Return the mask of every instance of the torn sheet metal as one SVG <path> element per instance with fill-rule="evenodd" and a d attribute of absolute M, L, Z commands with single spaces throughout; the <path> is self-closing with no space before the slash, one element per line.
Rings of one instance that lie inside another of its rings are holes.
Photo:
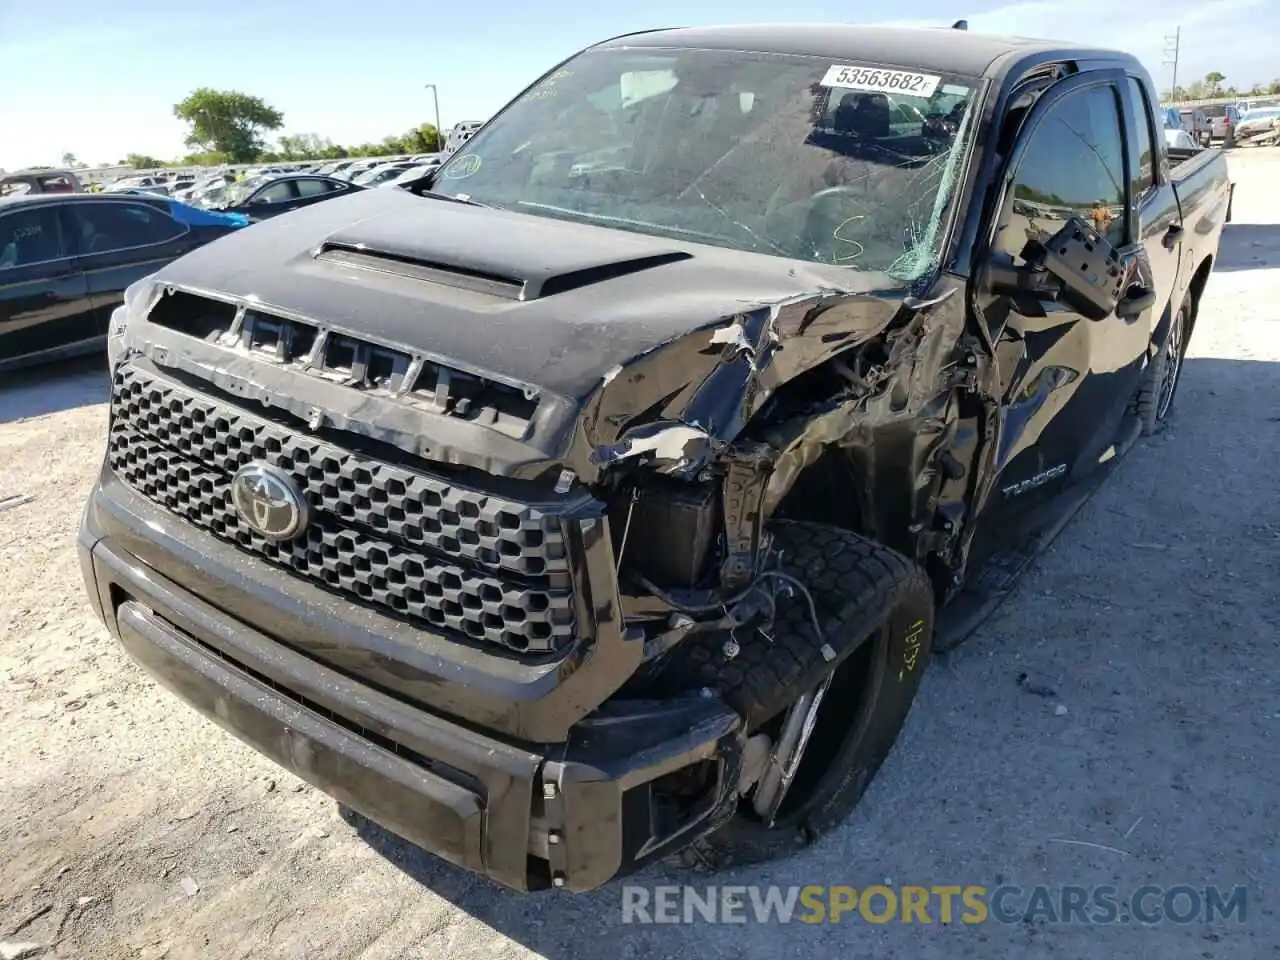
<path fill-rule="evenodd" d="M 697 471 L 712 461 L 724 444 L 715 440 L 706 431 L 686 425 L 677 424 L 647 429 L 643 435 L 634 435 L 614 444 L 597 447 L 593 453 L 593 462 L 602 466 L 632 459 L 639 464 L 651 465 L 656 472 L 670 474 Z"/>

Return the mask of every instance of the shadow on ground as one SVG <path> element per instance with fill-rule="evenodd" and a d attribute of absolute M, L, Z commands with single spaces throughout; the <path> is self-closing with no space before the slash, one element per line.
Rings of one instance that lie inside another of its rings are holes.
<path fill-rule="evenodd" d="M 104 355 L 98 354 L 59 363 L 53 363 L 0 374 L 0 424 L 38 417 L 83 406 L 107 402 L 110 387 Z"/>
<path fill-rule="evenodd" d="M 1229 223 L 1224 226 L 1217 258 L 1214 264 L 1214 272 L 1231 272 L 1280 266 L 1280 224 Z"/>
<path fill-rule="evenodd" d="M 1280 520 L 1267 498 L 1228 498 L 1271 474 L 1270 452 L 1280 448 L 1280 363 L 1188 358 L 1171 425 L 1163 434 L 1137 444 L 1052 549 L 1033 564 L 1014 596 L 963 646 L 934 663 L 903 736 L 860 807 L 841 827 L 788 860 L 710 878 L 656 864 L 633 877 L 635 884 L 863 884 L 891 876 L 899 883 L 1080 883 L 1093 876 L 1131 891 L 1146 883 L 1249 883 L 1273 856 L 1251 847 L 1269 778 L 1251 760 L 1225 761 L 1215 740 L 1188 736 L 1190 726 L 1209 731 L 1221 716 L 1241 716 L 1251 729 L 1270 695 L 1253 662 L 1280 624 L 1272 605 L 1280 589 L 1256 590 L 1274 557 L 1264 531 L 1280 537 Z M 488 926 L 549 960 L 566 960 L 607 950 L 608 956 L 778 956 L 862 946 L 883 957 L 962 955 L 965 944 L 990 957 L 1057 956 L 1056 947 L 1027 937 L 1051 937 L 1061 947 L 1096 948 L 1101 929 L 991 924 L 974 939 L 916 925 L 761 928 L 717 925 L 629 925 L 622 923 L 623 880 L 586 895 L 514 894 L 461 872 L 343 807 L 340 813 L 369 847 L 405 874 Z M 1116 955 L 1170 955 L 1171 939 L 1205 957 L 1235 955 L 1270 922 L 1260 918 L 1233 928 L 1112 926 L 1104 932 Z M 1070 702 L 1069 721 L 1054 713 L 1054 701 L 1031 695 L 1014 678 L 1025 668 L 1053 677 L 1054 695 Z M 1230 537 L 1230 564 L 1204 567 L 1205 543 Z M 1117 850 L 1112 854 L 1061 846 L 1061 836 L 1092 836 Z M 1212 687 L 1236 669 L 1255 678 L 1225 700 Z M 1236 797 L 1240 820 L 1208 802 L 1219 795 Z M 1206 662 L 1206 617 L 1222 621 Z M 951 945 L 942 954 L 918 949 L 949 937 Z M 1136 563 L 1143 567 L 1138 581 L 1121 574 Z M 1180 530 L 1166 529 L 1169 515 L 1181 516 Z M 1065 734 L 1070 724 L 1082 724 L 1084 733 Z M 1219 952 L 1202 952 L 1221 938 Z"/>

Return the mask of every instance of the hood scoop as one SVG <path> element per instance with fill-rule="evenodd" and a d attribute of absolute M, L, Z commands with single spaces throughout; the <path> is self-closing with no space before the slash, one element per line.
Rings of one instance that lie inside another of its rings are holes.
<path fill-rule="evenodd" d="M 514 301 L 537 300 L 691 258 L 692 254 L 655 239 L 562 221 L 483 208 L 419 200 L 420 207 L 402 209 L 354 224 L 327 237 L 314 256 L 317 261 L 459 288 Z"/>

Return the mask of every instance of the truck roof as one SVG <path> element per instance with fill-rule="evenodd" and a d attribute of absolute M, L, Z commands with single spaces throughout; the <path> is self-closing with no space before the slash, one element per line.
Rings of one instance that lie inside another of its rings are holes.
<path fill-rule="evenodd" d="M 945 72 L 973 76 L 985 75 L 994 63 L 1009 54 L 1045 54 L 1047 59 L 1067 58 L 1063 54 L 1097 55 L 1100 59 L 1129 61 L 1133 58 L 1113 50 L 1081 46 L 1040 39 L 992 35 L 939 27 L 900 27 L 831 23 L 785 23 L 671 28 L 624 35 L 596 45 L 605 48 L 642 47 L 683 47 L 734 50 L 827 57 L 835 61 L 854 59 L 872 63 L 923 65 Z"/>

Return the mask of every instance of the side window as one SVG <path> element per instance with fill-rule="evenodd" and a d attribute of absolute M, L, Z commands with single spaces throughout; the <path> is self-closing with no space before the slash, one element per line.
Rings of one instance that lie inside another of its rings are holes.
<path fill-rule="evenodd" d="M 1019 259 L 1027 240 L 1044 240 L 1061 229 L 1065 220 L 1078 216 L 1090 222 L 1116 247 L 1125 244 L 1125 173 L 1119 114 L 1115 89 L 1107 84 L 1073 92 L 1051 107 L 1029 133 L 1030 139 L 1014 177 L 1012 210 L 1002 223 L 995 246 Z"/>
<path fill-rule="evenodd" d="M 295 181 L 299 197 L 311 197 L 329 193 L 341 188 L 329 181 L 314 179 L 302 179 Z"/>
<path fill-rule="evenodd" d="M 1138 158 L 1137 172 L 1132 191 L 1135 200 L 1154 184 L 1154 160 L 1153 145 L 1150 121 L 1152 114 L 1151 108 L 1142 84 L 1132 76 L 1128 81 L 1137 113 L 1135 120 L 1135 141 Z"/>
<path fill-rule="evenodd" d="M 66 257 L 68 253 L 65 244 L 57 209 L 51 206 L 42 206 L 34 208 L 13 210 L 0 218 L 0 271 L 52 261 Z"/>
<path fill-rule="evenodd" d="M 146 204 L 104 202 L 72 205 L 72 214 L 77 226 L 80 252 L 89 254 L 164 243 L 186 233 L 188 228 L 177 223 L 161 210 Z"/>
<path fill-rule="evenodd" d="M 289 180 L 272 184 L 265 187 L 253 197 L 252 203 L 275 203 L 284 202 L 294 198 L 293 185 Z"/>
<path fill-rule="evenodd" d="M 40 178 L 41 191 L 45 193 L 70 193 L 75 192 L 75 186 L 67 175 L 51 175 Z"/>

